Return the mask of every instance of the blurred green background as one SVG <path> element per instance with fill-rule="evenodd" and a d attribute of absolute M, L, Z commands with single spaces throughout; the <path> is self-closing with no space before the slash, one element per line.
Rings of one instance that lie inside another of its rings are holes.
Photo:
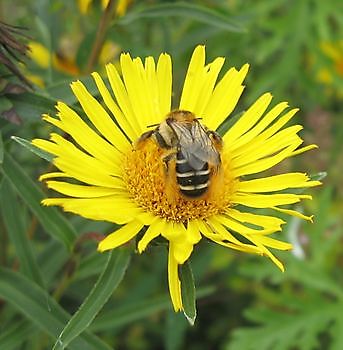
<path fill-rule="evenodd" d="M 158 55 L 166 51 L 173 56 L 174 97 L 177 101 L 191 53 L 196 45 L 205 44 L 209 60 L 219 56 L 228 57 L 224 67 L 239 67 L 248 62 L 251 66 L 246 83 L 246 88 L 235 113 L 245 110 L 262 92 L 271 91 L 275 102 L 288 101 L 291 107 L 301 107 L 296 120 L 304 126 L 303 137 L 306 144 L 317 143 L 319 149 L 281 164 L 275 171 L 294 170 L 314 174 L 324 171 L 328 173 L 321 187 L 312 191 L 314 200 L 296 209 L 315 214 L 314 224 L 301 222 L 295 218 L 289 220 L 280 237 L 294 244 L 295 251 L 279 254 L 287 269 L 283 274 L 267 259 L 234 252 L 203 241 L 193 255 L 191 261 L 196 283 L 198 318 L 192 328 L 182 315 L 172 311 L 167 288 L 166 250 L 156 245 L 140 256 L 134 253 L 123 280 L 92 323 L 83 325 L 87 330 L 69 344 L 68 349 L 169 349 L 278 350 L 343 349 L 343 250 L 342 246 L 343 174 L 343 2 L 339 0 L 247 0 L 170 1 L 111 1 L 112 11 L 104 10 L 105 2 L 66 0 L 2 0 L 0 4 L 0 21 L 26 29 L 10 29 L 0 22 L 0 160 L 2 164 L 0 174 L 0 349 L 50 349 L 67 322 L 89 294 L 99 277 L 121 278 L 108 271 L 112 263 L 124 272 L 125 264 L 120 265 L 120 251 L 115 251 L 112 258 L 96 252 L 96 236 L 113 231 L 113 225 L 91 221 L 64 213 L 54 208 L 42 208 L 39 203 L 46 190 L 36 179 L 49 168 L 49 164 L 18 144 L 11 136 L 30 140 L 35 137 L 47 137 L 51 130 L 40 118 L 42 113 L 54 113 L 55 102 L 60 99 L 72 105 L 76 102 L 68 86 L 71 81 L 79 78 L 96 94 L 88 73 L 94 70 L 104 73 L 104 63 L 117 61 L 121 51 L 130 52 L 134 56 Z M 21 45 L 7 41 L 9 32 Z M 23 43 L 32 47 L 26 58 Z"/>

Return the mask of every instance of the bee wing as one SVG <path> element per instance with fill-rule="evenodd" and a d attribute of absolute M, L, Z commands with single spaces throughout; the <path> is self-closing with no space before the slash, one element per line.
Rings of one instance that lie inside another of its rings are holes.
<path fill-rule="evenodd" d="M 214 165 L 218 165 L 220 161 L 219 154 L 215 148 L 211 140 L 208 136 L 206 132 L 199 122 L 193 122 L 190 128 L 180 123 L 177 124 L 173 124 L 174 130 L 176 133 L 179 140 L 180 149 L 185 158 L 194 169 L 199 170 L 208 162 Z"/>

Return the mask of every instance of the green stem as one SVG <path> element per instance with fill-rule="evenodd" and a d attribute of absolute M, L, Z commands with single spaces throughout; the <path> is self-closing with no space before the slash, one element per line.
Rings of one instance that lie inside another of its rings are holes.
<path fill-rule="evenodd" d="M 105 40 L 105 38 L 115 11 L 117 3 L 117 0 L 110 0 L 106 8 L 103 13 L 99 23 L 97 31 L 96 36 L 89 58 L 85 69 L 86 73 L 91 73 L 95 65 L 98 60 L 99 56 Z"/>

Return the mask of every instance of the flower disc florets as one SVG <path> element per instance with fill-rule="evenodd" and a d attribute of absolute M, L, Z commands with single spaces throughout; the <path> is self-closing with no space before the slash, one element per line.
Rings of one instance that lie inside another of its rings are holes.
<path fill-rule="evenodd" d="M 223 158 L 218 174 L 214 175 L 211 180 L 212 182 L 208 192 L 205 196 L 199 199 L 189 199 L 184 197 L 179 191 L 176 185 L 175 174 L 169 174 L 163 159 L 164 150 L 159 147 L 155 141 L 151 139 L 141 146 L 137 148 L 133 148 L 127 155 L 124 167 L 124 177 L 129 192 L 137 203 L 146 210 L 156 215 L 169 221 L 184 222 L 194 219 L 204 219 L 213 215 L 222 213 L 226 209 L 230 207 L 230 199 L 235 187 L 235 182 L 230 175 L 230 162 L 228 157 Z"/>

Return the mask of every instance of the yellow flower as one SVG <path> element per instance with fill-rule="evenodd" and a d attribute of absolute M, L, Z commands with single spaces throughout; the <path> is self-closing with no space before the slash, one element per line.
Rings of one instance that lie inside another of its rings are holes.
<path fill-rule="evenodd" d="M 333 93 L 337 95 L 337 97 L 342 98 L 343 96 L 343 91 L 341 85 L 343 74 L 343 40 L 333 42 L 329 42 L 325 41 L 320 43 L 320 48 L 322 52 L 326 58 L 327 63 L 322 63 L 318 69 L 316 75 L 316 79 L 321 83 L 328 87 L 327 92 L 332 95 Z"/>
<path fill-rule="evenodd" d="M 36 42 L 29 42 L 29 50 L 28 55 L 36 64 L 42 68 L 46 69 L 51 65 L 57 70 L 61 72 L 66 73 L 70 75 L 78 75 L 79 71 L 78 67 L 74 64 L 74 59 L 70 57 L 63 57 L 55 53 L 51 53 L 45 46 L 40 43 Z"/>
<path fill-rule="evenodd" d="M 121 16 L 125 15 L 128 6 L 131 2 L 131 0 L 117 0 L 116 11 L 117 16 Z M 88 11 L 90 4 L 93 0 L 78 0 L 78 3 L 79 9 L 82 14 L 86 14 Z M 108 7 L 109 0 L 101 0 L 101 5 L 102 9 L 106 9 L 107 5 Z"/>
<path fill-rule="evenodd" d="M 267 110 L 273 98 L 269 92 L 261 96 L 224 135 L 219 169 L 205 196 L 198 199 L 189 199 L 183 196 L 177 188 L 175 176 L 171 178 L 164 157 L 165 151 L 153 136 L 137 143 L 141 135 L 148 130 L 148 126 L 161 123 L 172 110 L 172 64 L 169 54 L 161 54 L 156 65 L 153 57 L 147 57 L 143 63 L 140 58 L 132 59 L 129 54 L 122 54 L 120 58 L 122 77 L 112 63 L 106 66 L 111 92 L 97 72 L 92 74 L 103 103 L 94 98 L 80 81 L 74 82 L 71 87 L 89 120 L 85 121 L 71 108 L 62 102 L 57 103 L 57 119 L 45 114 L 44 119 L 70 136 L 64 137 L 52 132 L 50 140 L 34 139 L 33 144 L 55 156 L 53 163 L 60 170 L 41 176 L 49 188 L 61 193 L 64 197 L 44 199 L 43 205 L 59 205 L 66 211 L 75 213 L 87 218 L 112 222 L 123 225 L 99 243 L 98 250 L 102 252 L 120 246 L 140 234 L 138 244 L 138 252 L 143 252 L 152 240 L 161 235 L 169 244 L 168 273 L 170 295 L 175 311 L 183 310 L 178 267 L 190 257 L 194 247 L 203 237 L 228 248 L 269 257 L 283 271 L 283 265 L 268 249 L 291 250 L 291 244 L 280 241 L 269 236 L 280 230 L 284 221 L 277 217 L 258 212 L 267 208 L 311 221 L 311 217 L 283 207 L 306 199 L 312 199 L 310 195 L 293 192 L 288 189 L 305 188 L 318 185 L 319 181 L 311 181 L 306 174 L 296 172 L 258 178 L 252 176 L 276 165 L 286 158 L 296 155 L 316 147 L 315 145 L 300 147 L 303 141 L 297 134 L 303 128 L 299 125 L 284 127 L 296 113 L 297 109 L 286 110 L 288 105 L 285 101 Z M 192 55 L 177 110 L 189 111 L 211 130 L 216 130 L 234 109 L 244 89 L 243 81 L 248 71 L 248 64 L 239 69 L 230 68 L 218 82 L 219 73 L 224 63 L 224 58 L 219 57 L 209 64 L 205 64 L 205 46 L 197 46 Z M 170 196 L 168 184 L 174 184 L 174 194 Z M 252 213 L 250 207 L 257 211 Z"/>

